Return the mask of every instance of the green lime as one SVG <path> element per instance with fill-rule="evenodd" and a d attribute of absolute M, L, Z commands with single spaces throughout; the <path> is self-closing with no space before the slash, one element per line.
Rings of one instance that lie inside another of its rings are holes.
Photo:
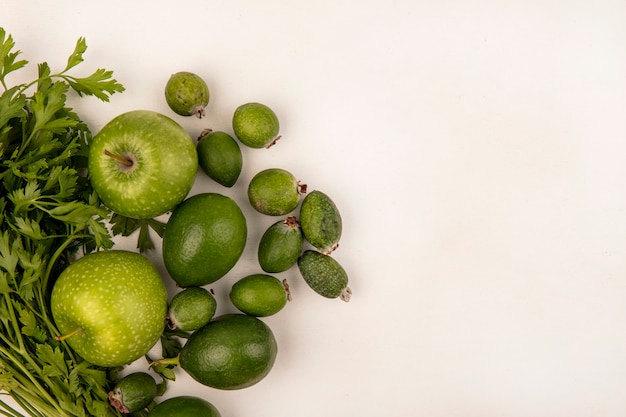
<path fill-rule="evenodd" d="M 207 84 L 201 77 L 194 73 L 182 71 L 176 73 L 171 76 L 166 84 L 165 91 L 165 98 L 168 105 L 175 113 L 184 116 L 189 116 L 194 115 L 199 118 L 205 117 L 205 108 L 208 104 L 210 96 L 209 90 Z"/>
<path fill-rule="evenodd" d="M 162 247 L 163 258 L 166 269 L 180 287 L 202 286 L 216 281 L 225 275 L 238 261 L 245 247 L 247 236 L 246 220 L 241 210 L 234 200 L 229 197 L 215 193 L 201 193 L 188 198 L 175 209 L 169 219 L 163 236 Z"/>
<path fill-rule="evenodd" d="M 179 364 L 192 378 L 204 385 L 218 389 L 231 390 L 246 388 L 259 382 L 269 373 L 273 366 L 277 352 L 277 346 L 275 338 L 270 328 L 262 321 L 255 317 L 243 314 L 229 314 L 218 317 L 191 335 L 181 350 L 179 357 Z"/>
<path fill-rule="evenodd" d="M 241 150 L 237 142 L 231 136 L 224 132 L 218 131 L 210 131 L 209 133 L 202 136 L 197 145 L 199 167 L 212 179 L 224 186 L 231 187 L 235 184 L 241 172 L 243 163 L 243 159 Z"/>
<path fill-rule="evenodd" d="M 269 316 L 275 314 L 279 311 L 286 305 L 288 298 L 288 294 L 285 287 L 281 281 L 273 276 L 262 274 L 254 274 L 245 277 L 236 282 L 232 287 L 229 295 L 230 299 L 234 306 L 244 313 L 252 316 L 263 317 Z"/>
<path fill-rule="evenodd" d="M 235 111 L 233 117 L 232 124 L 234 132 L 237 138 L 245 145 L 252 148 L 268 148 L 274 144 L 279 138 L 278 134 L 279 130 L 279 121 L 273 110 L 264 104 L 252 102 L 241 105 Z"/>
<path fill-rule="evenodd" d="M 170 398 L 156 405 L 148 414 L 149 417 L 221 417 L 221 414 L 215 406 L 209 402 L 201 398 L 190 396 L 180 396 Z"/>
<path fill-rule="evenodd" d="M 287 214 L 296 208 L 300 200 L 300 193 L 306 191 L 306 186 L 299 183 L 293 174 L 286 170 L 278 168 L 270 168 L 259 172 L 253 177 L 248 186 L 248 197 L 252 207 L 260 213 L 275 216 Z"/>
<path fill-rule="evenodd" d="M 259 241 L 258 252 L 258 258 L 260 266 L 265 272 L 276 273 L 285 271 L 295 264 L 302 251 L 303 245 L 303 236 L 298 222 L 295 216 L 289 216 L 287 219 L 279 221 L 271 225 L 264 233 Z"/>
<path fill-rule="evenodd" d="M 175 295 L 169 303 L 168 314 L 166 321 L 171 330 L 177 329 L 185 331 L 193 331 L 198 329 L 208 323 L 213 317 L 215 313 L 217 304 L 213 295 L 207 290 L 201 287 L 188 287 Z"/>

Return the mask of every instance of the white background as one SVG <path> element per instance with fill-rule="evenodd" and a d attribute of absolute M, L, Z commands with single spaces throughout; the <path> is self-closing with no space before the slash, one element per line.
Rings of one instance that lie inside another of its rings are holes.
<path fill-rule="evenodd" d="M 237 105 L 256 100 L 271 106 L 280 117 L 283 139 L 270 150 L 244 149 L 245 166 L 237 186 L 227 190 L 200 176 L 193 192 L 214 191 L 235 197 L 249 217 L 249 242 L 239 266 L 213 286 L 222 312 L 233 311 L 226 298 L 230 284 L 246 274 L 258 271 L 255 242 L 274 219 L 255 215 L 244 196 L 248 180 L 262 168 L 279 167 L 290 170 L 303 182 L 330 195 L 343 213 L 344 233 L 336 257 L 348 271 L 354 296 L 350 303 L 320 298 L 305 285 L 295 268 L 278 276 L 290 280 L 294 299 L 281 313 L 265 320 L 273 329 L 279 344 L 277 363 L 267 379 L 244 391 L 224 392 L 201 386 L 181 373 L 166 395 L 195 394 L 214 402 L 224 417 L 280 416 L 603 417 L 626 415 L 626 3 L 622 1 L 461 1 L 276 1 L 143 1 L 43 1 L 3 0 L 0 23 L 14 37 L 34 76 L 37 62 L 45 61 L 60 71 L 79 36 L 86 37 L 89 48 L 78 71 L 83 76 L 100 67 L 111 69 L 127 90 L 104 104 L 93 98 L 70 101 L 95 132 L 118 113 L 139 108 L 161 111 L 181 123 L 194 138 L 205 127 L 231 132 L 230 119 Z M 212 94 L 206 119 L 176 117 L 166 106 L 162 90 L 170 74 L 182 70 L 195 72 L 207 80 Z M 124 240 L 119 247 L 133 249 L 133 241 Z M 159 252 L 149 255 L 162 268 Z"/>

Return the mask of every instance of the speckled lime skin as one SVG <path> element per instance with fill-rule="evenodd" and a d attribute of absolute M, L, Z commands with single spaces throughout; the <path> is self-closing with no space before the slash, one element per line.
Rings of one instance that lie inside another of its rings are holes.
<path fill-rule="evenodd" d="M 168 105 L 175 113 L 184 116 L 189 116 L 194 115 L 199 118 L 205 117 L 205 108 L 208 104 L 210 99 L 210 93 L 206 82 L 197 74 L 185 71 L 181 71 L 174 74 L 169 78 L 165 88 L 165 98 Z"/>
<path fill-rule="evenodd" d="M 222 417 L 216 406 L 201 398 L 189 396 L 179 396 L 177 397 L 173 397 L 163 401 L 150 411 L 148 415 L 150 417 Z"/>
<path fill-rule="evenodd" d="M 260 239 L 257 254 L 259 263 L 261 267 L 265 272 L 274 273 L 284 272 L 295 264 L 303 249 L 303 236 L 299 225 L 295 217 L 292 216 L 285 220 L 281 220 L 271 225 L 264 233 Z"/>
<path fill-rule="evenodd" d="M 156 112 L 145 110 L 136 110 L 124 113 L 111 120 L 96 134 L 89 148 L 88 167 L 91 184 L 105 205 L 119 214 L 133 218 L 151 218 L 170 211 L 187 196 L 195 180 L 198 168 L 198 162 L 196 148 L 188 133 L 177 123 L 168 117 Z M 132 153 L 136 160 L 132 169 L 126 171 L 118 161 L 105 154 L 105 150 L 120 156 L 124 156 Z"/>
<path fill-rule="evenodd" d="M 332 199 L 322 192 L 315 190 L 306 195 L 302 202 L 300 210 L 300 225 L 305 238 L 312 246 L 325 253 L 331 253 L 337 246 L 342 233 L 342 219 L 338 209 Z"/>
<path fill-rule="evenodd" d="M 175 209 L 168 221 L 162 242 L 162 251 L 164 263 L 168 272 L 180 287 L 202 286 L 216 281 L 224 276 L 238 261 L 245 247 L 247 236 L 247 224 L 243 213 L 235 201 L 229 197 L 216 193 L 200 193 L 188 198 Z"/>
<path fill-rule="evenodd" d="M 275 337 L 267 324 L 255 317 L 243 314 L 228 314 L 216 318 L 208 324 L 192 334 L 181 351 L 179 357 L 179 364 L 192 378 L 204 385 L 218 389 L 231 390 L 247 388 L 257 383 L 267 376 L 272 368 L 277 354 L 277 345 Z"/>
<path fill-rule="evenodd" d="M 284 286 L 280 280 L 272 276 L 264 274 L 252 274 L 241 279 L 232 286 L 229 297 L 234 306 L 244 313 L 252 316 L 261 317 L 265 317 L 273 315 L 283 309 L 287 302 L 287 293 Z"/>
<path fill-rule="evenodd" d="M 259 172 L 253 177 L 248 186 L 248 197 L 251 204 L 254 209 L 263 214 L 274 216 L 284 215 L 294 210 L 300 202 L 300 194 L 298 188 L 298 182 L 294 175 L 284 169 L 276 168 L 271 168 Z"/>
<path fill-rule="evenodd" d="M 277 139 L 280 127 L 278 118 L 272 109 L 262 103 L 252 102 L 239 106 L 235 111 L 233 116 L 232 125 L 235 134 L 242 144 L 252 148 L 260 148 L 267 147 Z"/>
<path fill-rule="evenodd" d="M 342 266 L 332 257 L 313 250 L 306 250 L 298 260 L 298 265 L 301 275 L 307 283 L 314 291 L 323 296 L 329 298 L 338 298 L 346 288 L 348 284 L 348 277 L 346 272 Z"/>
<path fill-rule="evenodd" d="M 52 315 L 61 335 L 67 335 L 79 329 L 79 331 L 66 339 L 67 343 L 84 359 L 96 365 L 112 367 L 127 364 L 144 355 L 156 344 L 164 328 L 167 305 L 167 293 L 159 273 L 147 258 L 137 253 L 120 250 L 110 250 L 88 254 L 69 265 L 60 275 L 53 288 L 51 296 L 51 305 Z"/>

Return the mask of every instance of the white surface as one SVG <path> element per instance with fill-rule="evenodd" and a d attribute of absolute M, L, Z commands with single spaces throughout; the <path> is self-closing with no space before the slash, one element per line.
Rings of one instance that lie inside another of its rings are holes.
<path fill-rule="evenodd" d="M 344 217 L 344 234 L 336 256 L 349 272 L 354 296 L 349 304 L 316 296 L 298 277 L 296 269 L 279 275 L 290 280 L 295 300 L 281 313 L 267 320 L 280 342 L 276 366 L 264 381 L 244 391 L 224 392 L 200 386 L 181 374 L 166 395 L 195 394 L 211 400 L 226 417 L 265 416 L 423 416 L 438 417 L 623 416 L 626 412 L 626 30 L 626 4 L 622 1 L 346 1 L 299 2 L 193 1 L 121 1 L 93 2 L 4 0 L 0 20 L 32 64 L 45 60 L 60 70 L 79 36 L 86 37 L 89 48 L 80 70 L 85 74 L 100 66 L 111 69 L 128 90 L 105 104 L 89 98 L 72 102 L 95 131 L 114 116 L 126 110 L 146 108 L 169 113 L 161 93 L 169 74 L 184 69 L 205 76 L 212 93 L 207 118 L 200 121 L 173 116 L 195 136 L 204 127 L 229 131 L 233 108 L 247 101 L 263 101 L 279 114 L 283 138 L 272 150 L 245 150 L 245 168 L 238 185 L 229 191 L 201 179 L 193 191 L 220 191 L 236 197 L 244 207 L 246 182 L 260 169 L 273 166 L 289 169 L 302 181 L 333 196 Z M 222 300 L 221 312 L 231 309 L 224 300 L 230 283 L 244 274 L 255 271 L 255 241 L 273 218 L 250 223 L 249 243 L 240 266 L 213 287 Z"/>

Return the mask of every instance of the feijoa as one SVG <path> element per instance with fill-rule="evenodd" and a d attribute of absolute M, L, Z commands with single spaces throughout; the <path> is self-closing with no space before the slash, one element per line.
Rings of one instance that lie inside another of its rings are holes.
<path fill-rule="evenodd" d="M 144 372 L 134 372 L 123 377 L 108 394 L 109 402 L 116 411 L 127 414 L 136 412 L 145 409 L 153 400 L 157 394 L 157 384 L 153 377 Z"/>
<path fill-rule="evenodd" d="M 169 304 L 166 320 L 168 327 L 173 330 L 178 329 L 184 331 L 193 331 L 198 329 L 208 323 L 213 317 L 215 313 L 217 304 L 215 299 L 211 292 L 201 287 L 189 287 L 174 295 Z"/>
<path fill-rule="evenodd" d="M 188 198 L 175 208 L 167 223 L 162 241 L 162 252 L 165 268 L 180 287 L 203 286 L 218 280 L 226 274 L 238 261 L 245 247 L 247 236 L 247 225 L 243 212 L 232 198 L 216 193 L 200 193 Z"/>
<path fill-rule="evenodd" d="M 302 276 L 306 282 L 314 291 L 323 296 L 329 298 L 334 298 L 341 297 L 342 300 L 349 301 L 351 292 L 348 286 L 348 277 L 346 271 L 335 259 L 328 255 L 312 250 L 305 250 L 298 260 L 298 267 Z"/>
<path fill-rule="evenodd" d="M 277 343 L 272 331 L 264 322 L 253 316 L 242 314 L 228 314 L 216 318 L 200 329 L 192 333 L 179 354 L 178 363 L 192 378 L 204 385 L 218 389 L 231 390 L 246 388 L 259 382 L 269 373 L 274 364 L 277 353 Z"/>
<path fill-rule="evenodd" d="M 175 113 L 184 116 L 189 116 L 194 115 L 199 118 L 205 117 L 205 108 L 208 104 L 210 97 L 209 89 L 205 81 L 198 75 L 194 73 L 185 71 L 181 71 L 171 75 L 165 86 L 165 98 L 168 105 Z"/>
<path fill-rule="evenodd" d="M 320 191 L 314 190 L 306 195 L 302 202 L 300 210 L 300 221 L 302 232 L 306 240 L 313 246 L 322 252 L 328 254 L 335 250 L 338 246 L 342 231 L 342 218 L 335 204 L 332 199 Z"/>
<path fill-rule="evenodd" d="M 245 314 L 258 317 L 266 317 L 277 313 L 285 306 L 288 300 L 288 294 L 284 285 L 280 280 L 272 276 L 263 274 L 252 274 L 241 279 L 233 285 L 229 294 L 230 299 L 234 306 Z"/>
<path fill-rule="evenodd" d="M 217 408 L 211 403 L 201 398 L 193 396 L 178 396 L 176 397 L 172 397 L 158 404 L 149 412 L 148 417 L 221 417 L 221 415 Z"/>
<path fill-rule="evenodd" d="M 259 172 L 253 177 L 248 186 L 248 197 L 251 204 L 254 209 L 263 214 L 274 216 L 284 215 L 294 210 L 300 202 L 300 194 L 306 192 L 306 186 L 301 184 L 292 173 L 284 169 L 278 168 L 269 168 Z"/>
<path fill-rule="evenodd" d="M 279 221 L 271 225 L 264 233 L 259 241 L 258 252 L 258 260 L 261 267 L 265 272 L 272 273 L 276 273 L 285 271 L 295 264 L 303 249 L 303 238 L 300 226 L 295 216 L 290 216 L 283 220 Z"/>
<path fill-rule="evenodd" d="M 252 148 L 268 148 L 274 144 L 279 138 L 279 121 L 273 110 L 264 104 L 253 102 L 241 105 L 234 111 L 232 126 L 236 137 L 245 145 Z"/>
<path fill-rule="evenodd" d="M 237 141 L 225 132 L 208 130 L 204 131 L 197 144 L 198 159 L 199 165 L 203 171 L 212 179 L 224 186 L 231 187 L 235 184 L 241 172 L 243 163 L 242 153 Z"/>

